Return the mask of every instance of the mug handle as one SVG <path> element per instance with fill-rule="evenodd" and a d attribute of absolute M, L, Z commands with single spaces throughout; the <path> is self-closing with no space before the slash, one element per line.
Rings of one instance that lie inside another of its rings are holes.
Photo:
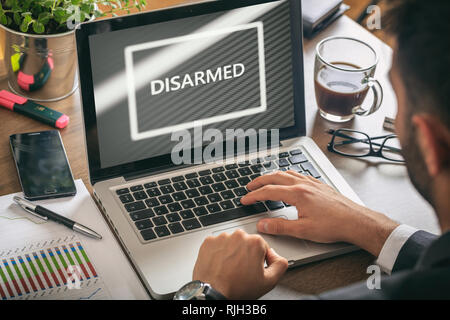
<path fill-rule="evenodd" d="M 367 110 L 360 107 L 359 107 L 352 112 L 355 114 L 361 116 L 367 116 L 372 114 L 377 111 L 380 107 L 382 103 L 383 99 L 383 91 L 382 87 L 378 81 L 379 80 L 377 80 L 373 78 L 367 78 L 366 82 L 367 82 L 370 89 L 372 89 L 374 96 L 374 100 L 372 104 L 371 108 L 367 109 Z"/>

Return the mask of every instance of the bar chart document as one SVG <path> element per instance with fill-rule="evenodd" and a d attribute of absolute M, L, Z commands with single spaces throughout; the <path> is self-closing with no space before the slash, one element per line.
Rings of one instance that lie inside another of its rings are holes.
<path fill-rule="evenodd" d="M 78 190 L 76 197 L 43 201 L 37 203 L 81 223 L 91 227 L 103 236 L 102 240 L 91 239 L 76 233 L 52 221 L 45 221 L 30 215 L 12 201 L 13 194 L 0 197 L 0 300 L 62 299 L 79 300 L 114 299 L 149 299 L 147 294 L 95 205 L 81 180 L 75 182 Z"/>

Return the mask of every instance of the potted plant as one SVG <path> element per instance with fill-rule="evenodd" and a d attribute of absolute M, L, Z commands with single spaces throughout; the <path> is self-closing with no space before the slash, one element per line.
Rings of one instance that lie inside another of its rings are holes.
<path fill-rule="evenodd" d="M 131 9 L 143 10 L 147 0 L 0 0 L 0 28 L 4 29 L 5 35 L 1 46 L 4 51 L 4 57 L 9 89 L 18 94 L 34 100 L 43 101 L 55 101 L 66 97 L 73 93 L 78 87 L 77 76 L 76 48 L 74 34 L 77 24 L 93 19 L 110 15 L 115 16 L 119 12 L 125 12 L 129 13 Z"/>

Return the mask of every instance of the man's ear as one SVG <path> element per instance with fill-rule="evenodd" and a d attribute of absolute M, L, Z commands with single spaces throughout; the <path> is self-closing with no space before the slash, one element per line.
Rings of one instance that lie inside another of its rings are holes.
<path fill-rule="evenodd" d="M 431 177 L 435 177 L 450 164 L 450 130 L 441 122 L 439 118 L 429 114 L 417 114 L 412 117 L 412 122 L 416 129 L 416 140 L 418 142 L 427 167 L 428 172 Z"/>

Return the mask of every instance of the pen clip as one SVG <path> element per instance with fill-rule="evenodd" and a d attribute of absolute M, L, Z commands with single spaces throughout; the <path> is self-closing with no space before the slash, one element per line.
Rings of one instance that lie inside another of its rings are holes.
<path fill-rule="evenodd" d="M 48 220 L 48 217 L 40 215 L 34 211 L 34 208 L 36 208 L 36 206 L 21 198 L 16 196 L 14 196 L 13 200 L 24 210 L 29 213 L 36 217 L 46 221 Z"/>

